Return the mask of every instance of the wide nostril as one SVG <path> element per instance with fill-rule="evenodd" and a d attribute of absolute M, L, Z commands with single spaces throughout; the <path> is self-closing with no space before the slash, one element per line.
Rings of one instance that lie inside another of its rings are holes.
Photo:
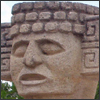
<path fill-rule="evenodd" d="M 28 67 L 35 67 L 41 64 L 42 64 L 42 62 L 40 58 L 38 59 L 37 60 L 32 57 L 30 58 L 23 58 L 23 64 L 24 64 Z"/>
<path fill-rule="evenodd" d="M 24 64 L 28 66 L 32 66 L 34 63 L 33 59 L 28 59 L 24 58 L 23 61 Z"/>

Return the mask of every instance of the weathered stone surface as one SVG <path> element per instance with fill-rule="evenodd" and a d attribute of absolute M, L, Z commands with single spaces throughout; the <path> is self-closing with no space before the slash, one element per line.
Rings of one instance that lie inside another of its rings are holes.
<path fill-rule="evenodd" d="M 23 13 L 18 13 L 20 14 L 16 14 L 15 17 L 15 22 L 23 22 L 25 19 L 25 14 Z"/>
<path fill-rule="evenodd" d="M 2 54 L 1 57 L 1 59 L 4 59 L 8 58 L 9 60 L 11 53 L 5 53 L 7 54 Z"/>
<path fill-rule="evenodd" d="M 11 47 L 7 48 L 9 47 L 5 47 L 1 48 L 1 53 L 10 53 L 11 51 Z"/>
<path fill-rule="evenodd" d="M 6 73 L 10 71 L 9 67 L 10 69 L 10 67 L 9 61 L 11 60 L 8 61 L 9 57 L 10 59 L 10 54 L 12 53 L 5 53 L 7 52 L 11 52 L 11 46 L 8 46 L 7 43 L 9 39 L 10 41 L 10 38 L 8 38 L 9 32 L 10 26 L 11 28 L 11 23 L 1 23 L 1 78 L 2 80 L 6 80 L 11 81 L 11 76 L 8 74 Z M 10 48 L 9 49 L 9 47 L 10 47 Z"/>
<path fill-rule="evenodd" d="M 35 2 L 34 4 L 34 8 L 37 9 L 41 9 L 45 8 L 45 2 Z"/>
<path fill-rule="evenodd" d="M 27 13 L 26 16 L 26 20 L 29 21 L 33 21 L 37 19 L 38 15 L 36 12 L 31 12 L 33 13 Z"/>
<path fill-rule="evenodd" d="M 94 14 L 100 15 L 99 14 L 99 8 L 98 7 L 94 7 Z"/>
<path fill-rule="evenodd" d="M 69 12 L 68 17 L 68 19 L 74 21 L 78 20 L 78 14 L 75 12 Z"/>
<path fill-rule="evenodd" d="M 52 12 L 41 12 L 39 15 L 39 19 L 42 20 L 46 20 L 50 19 L 52 14 L 50 13 Z"/>
<path fill-rule="evenodd" d="M 1 47 L 7 46 L 6 45 L 6 41 L 1 40 Z"/>
<path fill-rule="evenodd" d="M 82 11 L 86 12 L 86 4 L 78 3 L 73 3 L 73 9 L 74 9 L 81 12 Z"/>
<path fill-rule="evenodd" d="M 29 10 L 33 9 L 33 2 L 26 2 L 28 3 L 25 2 L 21 4 L 21 10 Z"/>
<path fill-rule="evenodd" d="M 11 37 L 9 33 L 6 35 L 5 36 L 6 41 L 7 40 L 11 40 Z"/>
<path fill-rule="evenodd" d="M 72 24 L 68 22 L 64 22 L 66 23 L 61 23 L 59 26 L 59 30 L 62 32 L 71 32 L 72 30 Z"/>
<path fill-rule="evenodd" d="M 61 5 L 62 9 L 69 10 L 71 10 L 73 6 L 74 5 L 70 2 L 61 2 Z"/>
<path fill-rule="evenodd" d="M 6 46 L 12 46 L 12 40 L 10 40 L 6 42 Z"/>
<path fill-rule="evenodd" d="M 92 14 L 94 14 L 94 7 L 92 6 L 87 5 L 87 13 Z"/>
<path fill-rule="evenodd" d="M 2 64 L 7 66 L 6 67 L 8 70 L 10 66 L 10 59 L 3 59 Z"/>
<path fill-rule="evenodd" d="M 38 32 L 43 31 L 43 23 L 36 23 L 32 25 L 32 31 L 34 32 Z"/>
<path fill-rule="evenodd" d="M 55 1 L 57 2 L 54 1 L 50 1 L 52 2 L 47 2 L 47 7 L 51 9 L 58 9 L 59 7 L 59 2 Z"/>
<path fill-rule="evenodd" d="M 82 34 L 86 32 L 86 27 L 83 25 L 75 24 L 73 27 L 73 33 L 75 33 Z"/>
<path fill-rule="evenodd" d="M 16 13 L 20 11 L 21 4 L 19 3 L 15 4 L 12 8 L 12 14 Z"/>
<path fill-rule="evenodd" d="M 92 42 L 86 43 L 88 42 L 84 43 L 83 41 L 82 46 L 82 48 L 99 48 L 99 42 Z"/>
<path fill-rule="evenodd" d="M 1 28 L 10 28 L 11 27 L 11 23 L 2 23 L 1 26 Z"/>
<path fill-rule="evenodd" d="M 62 1 L 58 2 L 54 1 L 54 2 L 49 1 L 45 2 L 39 2 L 27 3 L 22 3 L 18 5 L 13 6 L 13 11 L 12 9 L 13 15 L 12 22 L 11 26 L 7 25 L 6 24 L 2 25 L 1 30 L 1 79 L 13 81 L 17 89 L 18 93 L 26 99 L 94 99 L 99 78 L 99 14 L 99 8 L 88 5 L 77 3 L 64 2 Z M 14 37 L 11 40 L 9 34 Z M 9 31 L 10 27 L 11 27 L 11 31 Z"/>
<path fill-rule="evenodd" d="M 88 16 L 86 14 L 82 13 L 80 13 L 79 18 L 80 22 L 84 22 L 82 23 L 86 22 L 84 21 L 86 16 Z"/>
<path fill-rule="evenodd" d="M 85 34 L 84 35 L 83 41 L 87 42 L 88 40 L 88 42 L 91 41 L 89 42 L 94 41 L 99 41 L 99 20 L 95 20 L 91 21 L 89 20 L 87 23 L 87 30 Z M 90 16 L 90 18 L 91 18 L 91 17 Z"/>
<path fill-rule="evenodd" d="M 22 34 L 29 33 L 31 30 L 31 25 L 29 24 L 22 24 L 20 27 L 20 33 L 24 33 Z"/>
<path fill-rule="evenodd" d="M 2 71 L 8 71 L 9 69 L 6 65 L 2 65 L 1 70 Z"/>
<path fill-rule="evenodd" d="M 14 35 L 18 35 L 19 33 L 19 26 L 17 25 L 15 25 L 11 27 L 10 32 L 10 36 L 13 37 Z"/>
<path fill-rule="evenodd" d="M 83 58 L 84 64 L 82 65 L 86 67 L 84 69 L 88 68 L 92 68 L 90 67 L 95 68 L 99 68 L 99 58 L 98 60 L 99 57 L 98 52 L 99 54 L 99 49 L 93 48 L 91 49 L 87 49 L 83 50 L 83 56 L 84 54 Z M 86 69 L 89 70 L 91 69 Z M 91 70 L 91 72 L 92 72 L 92 71 Z"/>
<path fill-rule="evenodd" d="M 13 25 L 15 22 L 15 18 L 14 14 L 11 18 L 11 24 Z"/>
<path fill-rule="evenodd" d="M 46 24 L 45 27 L 45 31 L 52 32 L 56 32 L 58 27 L 58 24 L 55 22 L 50 22 Z"/>
<path fill-rule="evenodd" d="M 11 78 L 11 76 L 10 71 L 2 71 L 1 74 L 2 80 L 5 80 L 6 78 L 6 81 L 12 81 Z"/>
<path fill-rule="evenodd" d="M 58 19 L 61 20 L 59 19 L 63 20 L 66 19 L 66 13 L 63 11 L 58 11 L 54 13 L 54 19 Z"/>

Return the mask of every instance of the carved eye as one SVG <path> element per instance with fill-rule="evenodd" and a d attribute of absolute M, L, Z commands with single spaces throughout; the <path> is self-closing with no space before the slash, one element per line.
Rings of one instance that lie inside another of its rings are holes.
<path fill-rule="evenodd" d="M 51 55 L 59 53 L 63 51 L 64 51 L 64 50 L 59 43 L 52 41 L 46 40 L 42 40 L 39 44 L 39 46 L 43 54 L 47 55 Z"/>
<path fill-rule="evenodd" d="M 29 43 L 25 41 L 22 41 L 17 43 L 13 46 L 12 53 L 13 55 L 17 57 L 23 57 L 25 53 Z"/>

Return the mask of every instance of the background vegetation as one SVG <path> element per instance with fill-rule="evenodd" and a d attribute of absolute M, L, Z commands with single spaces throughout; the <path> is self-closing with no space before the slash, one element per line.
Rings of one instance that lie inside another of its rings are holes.
<path fill-rule="evenodd" d="M 11 85 L 10 85 L 6 82 L 7 83 L 2 83 L 2 80 L 1 83 L 1 99 L 24 99 L 24 98 L 18 95 L 16 88 L 14 84 L 13 82 L 11 87 Z M 99 99 L 99 82 L 98 84 L 96 94 L 94 99 Z"/>
<path fill-rule="evenodd" d="M 24 99 L 24 98 L 18 95 L 16 88 L 14 84 L 13 82 L 12 85 L 12 86 L 7 83 L 9 82 L 2 83 L 2 80 L 1 82 L 1 99 Z"/>

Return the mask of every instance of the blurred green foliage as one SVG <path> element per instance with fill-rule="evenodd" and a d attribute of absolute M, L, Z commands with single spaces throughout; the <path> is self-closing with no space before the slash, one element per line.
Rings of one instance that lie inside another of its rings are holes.
<path fill-rule="evenodd" d="M 97 88 L 97 89 L 95 97 L 95 99 L 99 99 L 99 82 Z"/>
<path fill-rule="evenodd" d="M 9 82 L 2 83 L 2 80 L 1 82 L 1 99 L 24 99 L 24 98 L 18 95 L 16 88 L 14 84 L 13 82 L 12 85 L 12 86 L 7 83 Z"/>
<path fill-rule="evenodd" d="M 16 88 L 13 82 L 12 81 L 12 86 L 7 83 L 8 82 L 2 83 L 2 80 L 1 82 L 1 99 L 24 99 L 24 98 L 18 95 Z M 99 99 L 99 82 L 97 88 L 97 89 L 95 97 L 95 99 Z"/>

